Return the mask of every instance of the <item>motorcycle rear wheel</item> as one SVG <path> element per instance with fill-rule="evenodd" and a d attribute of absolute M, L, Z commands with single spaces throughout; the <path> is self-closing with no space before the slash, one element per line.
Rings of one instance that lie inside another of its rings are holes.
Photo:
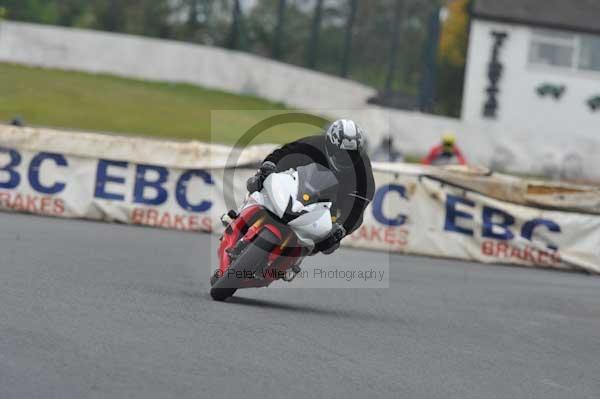
<path fill-rule="evenodd" d="M 278 245 L 279 238 L 272 232 L 265 227 L 258 235 L 252 243 L 245 248 L 238 258 L 234 261 L 229 270 L 249 271 L 256 274 L 266 263 L 271 250 Z M 231 287 L 219 288 L 211 287 L 210 294 L 213 300 L 221 302 L 226 300 L 234 295 L 239 287 Z M 227 273 L 216 281 L 213 285 L 218 285 L 220 280 L 229 278 Z"/>

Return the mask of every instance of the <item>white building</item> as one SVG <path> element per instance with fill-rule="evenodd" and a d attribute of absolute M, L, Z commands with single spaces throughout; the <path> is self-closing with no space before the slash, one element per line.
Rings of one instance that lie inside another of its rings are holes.
<path fill-rule="evenodd" d="M 564 135 L 600 139 L 600 0 L 475 0 L 472 15 L 462 116 L 464 121 L 526 132 L 545 132 L 551 136 Z"/>

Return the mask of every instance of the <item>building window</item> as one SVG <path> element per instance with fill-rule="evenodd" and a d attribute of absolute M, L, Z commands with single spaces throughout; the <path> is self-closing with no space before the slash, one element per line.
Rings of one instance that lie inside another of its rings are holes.
<path fill-rule="evenodd" d="M 581 35 L 580 45 L 579 68 L 585 70 L 600 71 L 600 37 L 596 36 L 588 35 Z"/>
<path fill-rule="evenodd" d="M 584 34 L 569 34 L 543 30 L 535 30 L 532 36 L 529 53 L 529 63 L 532 65 L 539 65 L 591 71 L 600 71 L 600 36 L 596 36 Z"/>
<path fill-rule="evenodd" d="M 530 49 L 529 60 L 531 64 L 546 65 L 572 68 L 576 46 L 576 39 L 575 35 L 559 34 L 553 32 L 541 31 L 537 31 L 533 34 Z"/>
<path fill-rule="evenodd" d="M 573 53 L 574 49 L 570 47 L 547 43 L 536 42 L 532 46 L 530 58 L 531 63 L 556 66 L 568 67 L 572 67 Z"/>

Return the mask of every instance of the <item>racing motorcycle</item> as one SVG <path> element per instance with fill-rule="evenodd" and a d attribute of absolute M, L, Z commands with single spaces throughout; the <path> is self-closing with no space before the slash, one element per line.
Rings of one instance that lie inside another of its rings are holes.
<path fill-rule="evenodd" d="M 312 253 L 316 243 L 328 237 L 332 229 L 332 206 L 337 193 L 338 181 L 334 174 L 328 169 L 318 164 L 314 163 L 283 172 L 270 174 L 265 180 L 262 191 L 251 193 L 237 211 L 232 210 L 221 219 L 226 227 L 218 250 L 220 266 L 211 278 L 211 297 L 217 301 L 223 301 L 232 296 L 238 289 L 266 287 L 277 280 L 291 282 L 301 272 L 300 265 L 303 259 Z"/>

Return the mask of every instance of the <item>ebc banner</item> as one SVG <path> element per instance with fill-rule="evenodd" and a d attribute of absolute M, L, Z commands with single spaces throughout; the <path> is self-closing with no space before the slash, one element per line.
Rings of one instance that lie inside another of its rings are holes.
<path fill-rule="evenodd" d="M 365 212 L 363 225 L 343 241 L 343 245 L 393 253 L 407 253 L 478 261 L 488 263 L 507 263 L 538 267 L 583 270 L 600 274 L 600 216 L 570 212 L 549 211 L 501 201 L 418 174 L 376 171 L 376 190 L 373 200 Z M 233 190 L 224 189 L 225 169 L 177 168 L 160 165 L 72 155 L 54 152 L 39 152 L 0 145 L 0 210 L 29 213 L 68 218 L 81 218 L 196 232 L 222 232 L 220 216 L 243 201 L 246 194 L 244 181 L 255 171 L 248 169 L 236 169 Z"/>
<path fill-rule="evenodd" d="M 213 221 L 211 216 L 217 196 L 212 192 L 216 180 L 210 171 L 200 169 L 182 170 L 147 164 L 136 164 L 120 161 L 85 158 L 45 152 L 35 153 L 12 148 L 0 147 L 0 209 L 53 216 L 96 219 L 190 231 L 213 231 Z"/>

